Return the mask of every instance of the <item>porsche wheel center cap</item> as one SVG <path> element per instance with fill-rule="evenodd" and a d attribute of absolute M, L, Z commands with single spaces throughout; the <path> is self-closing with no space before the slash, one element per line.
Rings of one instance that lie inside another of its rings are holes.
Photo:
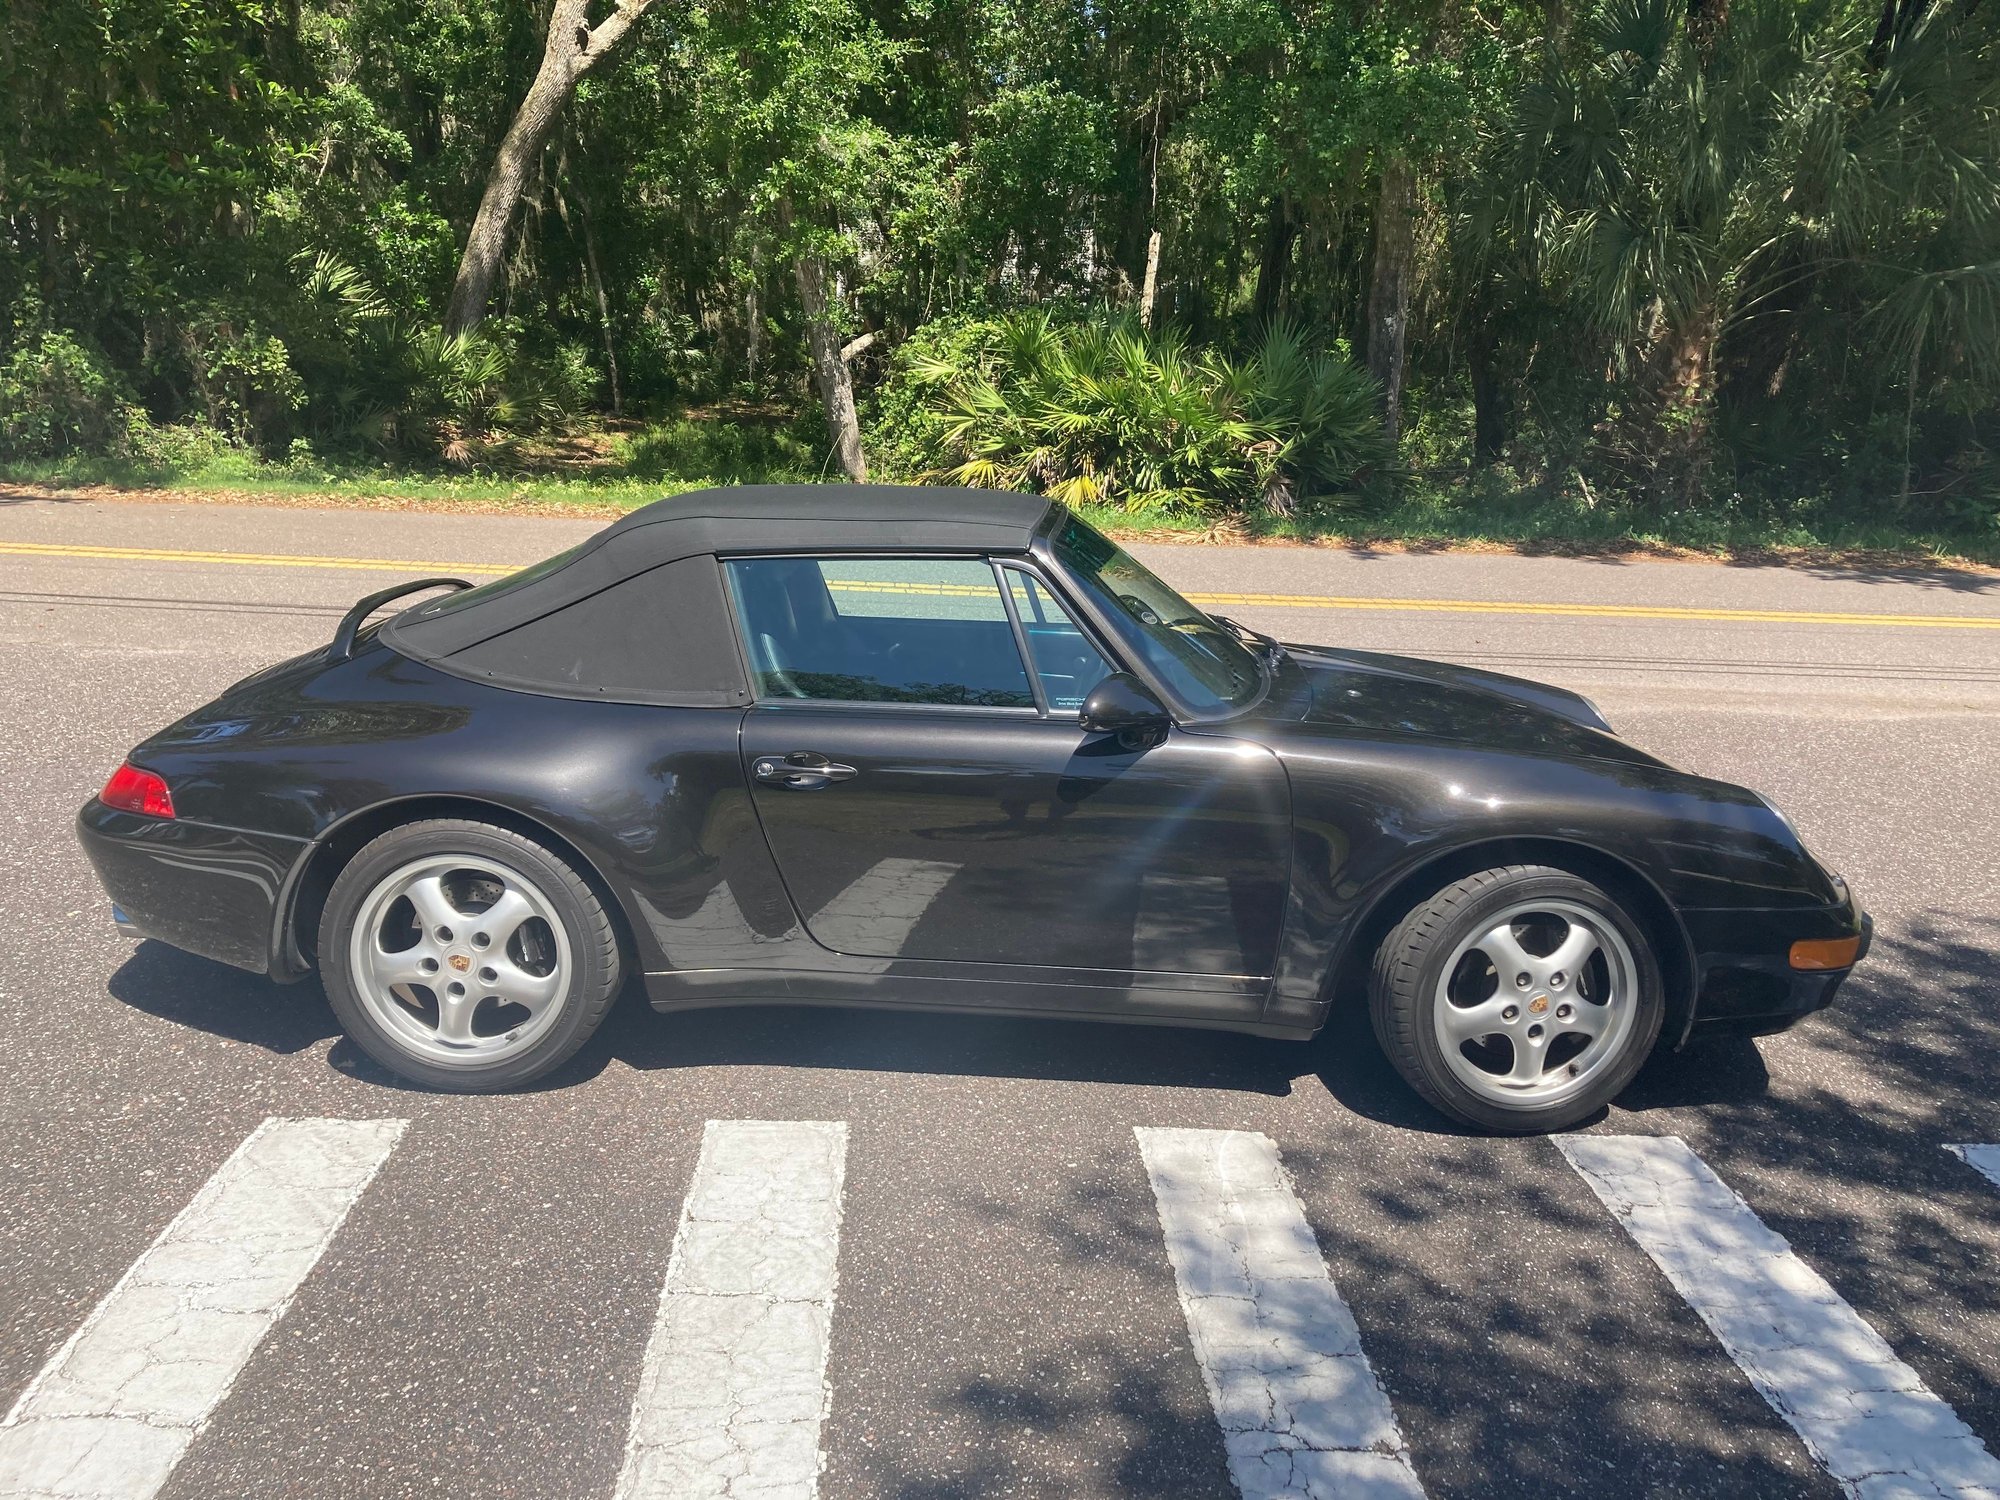
<path fill-rule="evenodd" d="M 1545 1013 L 1549 1009 L 1550 1001 L 1548 995 L 1537 995 L 1529 1004 L 1528 1008 L 1531 1013 L 1538 1015 Z M 458 960 L 455 956 L 452 961 L 456 965 Z"/>
<path fill-rule="evenodd" d="M 458 973 L 465 973 L 471 968 L 471 961 L 469 956 L 461 953 L 453 953 L 448 956 L 447 961 L 450 967 Z M 1545 1009 L 1546 1000 L 1539 1002 Z"/>

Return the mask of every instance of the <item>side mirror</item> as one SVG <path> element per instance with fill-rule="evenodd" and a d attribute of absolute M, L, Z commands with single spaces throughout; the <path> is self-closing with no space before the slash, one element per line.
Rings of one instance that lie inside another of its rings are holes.
<path fill-rule="evenodd" d="M 1131 674 L 1120 672 L 1107 677 L 1097 684 L 1084 700 L 1079 716 L 1081 726 L 1087 731 L 1148 737 L 1163 736 L 1171 722 L 1167 709 L 1147 686 Z"/>

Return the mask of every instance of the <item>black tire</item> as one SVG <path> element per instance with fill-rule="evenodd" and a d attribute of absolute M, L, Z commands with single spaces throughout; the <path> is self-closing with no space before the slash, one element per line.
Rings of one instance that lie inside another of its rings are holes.
<path fill-rule="evenodd" d="M 1537 1134 L 1563 1130 L 1590 1118 L 1624 1090 L 1652 1051 L 1663 1019 L 1666 994 L 1649 933 L 1615 898 L 1593 883 L 1562 870 L 1544 866 L 1516 865 L 1485 870 L 1454 882 L 1412 910 L 1385 938 L 1376 953 L 1370 990 L 1371 1019 L 1383 1051 L 1405 1080 L 1429 1103 L 1457 1121 L 1497 1134 Z M 1510 908 L 1542 900 L 1582 908 L 1622 938 L 1632 958 L 1634 1002 L 1628 1023 L 1572 1093 L 1553 1102 L 1499 1101 L 1463 1082 L 1445 1055 L 1434 1014 L 1446 966 L 1463 945 L 1491 929 Z"/>
<path fill-rule="evenodd" d="M 462 819 L 432 819 L 399 826 L 377 837 L 355 855 L 337 877 L 325 903 L 319 934 L 320 967 L 329 1002 L 350 1039 L 367 1055 L 398 1076 L 422 1086 L 447 1092 L 490 1093 L 519 1088 L 545 1075 L 577 1053 L 603 1020 L 620 988 L 622 961 L 616 925 L 592 886 L 562 857 L 522 834 L 497 825 Z M 555 1013 L 533 1040 L 494 1059 L 439 1064 L 416 1054 L 364 1004 L 350 960 L 350 939 L 362 907 L 383 881 L 413 861 L 438 856 L 491 860 L 525 875 L 542 895 L 567 941 L 570 969 L 550 1007 Z"/>

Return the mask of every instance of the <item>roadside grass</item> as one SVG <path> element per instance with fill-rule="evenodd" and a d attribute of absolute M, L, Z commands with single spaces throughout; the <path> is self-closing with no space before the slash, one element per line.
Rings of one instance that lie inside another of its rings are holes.
<path fill-rule="evenodd" d="M 612 517 L 659 498 L 713 485 L 823 480 L 829 475 L 816 421 L 756 407 L 692 412 L 649 424 L 495 445 L 476 451 L 466 466 L 401 464 L 305 454 L 280 460 L 232 449 L 177 464 L 88 456 L 0 463 L 0 487 L 114 499 L 199 500 Z M 1553 493 L 1511 483 L 1501 473 L 1469 478 L 1411 477 L 1392 495 L 1322 505 L 1293 516 L 1202 517 L 1135 514 L 1116 507 L 1080 507 L 1086 520 L 1121 537 L 1185 543 L 1322 545 L 1390 550 L 1506 550 L 1557 555 L 1649 554 L 1757 561 L 1903 567 L 2000 564 L 2000 527 L 1898 519 L 1889 505 L 1868 515 L 1818 500 L 1726 502 L 1699 510 L 1642 515 L 1596 503 L 1588 492 Z"/>
<path fill-rule="evenodd" d="M 486 507 L 558 508 L 600 513 L 620 511 L 700 483 L 618 478 L 529 478 L 484 472 L 425 472 L 342 464 L 303 472 L 289 465 L 265 464 L 235 456 L 188 467 L 159 467 L 104 458 L 0 463 L 0 482 L 25 488 L 154 492 L 191 499 L 405 502 L 412 504 L 474 502 Z"/>
<path fill-rule="evenodd" d="M 694 412 L 656 423 L 475 447 L 464 464 L 397 462 L 316 455 L 274 459 L 232 448 L 179 463 L 77 454 L 49 459 L 0 461 L 0 483 L 31 489 L 159 493 L 164 498 L 360 503 L 386 508 L 470 506 L 611 516 L 669 495 L 717 485 L 813 480 L 819 456 L 791 421 L 754 412 L 724 416 Z"/>

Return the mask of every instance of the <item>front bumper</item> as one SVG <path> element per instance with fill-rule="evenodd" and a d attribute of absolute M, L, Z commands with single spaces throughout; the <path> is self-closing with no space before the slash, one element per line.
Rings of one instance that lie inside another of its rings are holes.
<path fill-rule="evenodd" d="M 304 841 L 179 819 L 154 818 L 110 808 L 94 798 L 77 814 L 77 835 L 111 902 L 121 932 L 153 938 L 190 952 L 259 973 L 271 973 L 280 897 L 291 871 L 308 846 Z"/>
<path fill-rule="evenodd" d="M 1855 964 L 1865 958 L 1872 942 L 1873 923 L 1850 888 L 1844 902 L 1820 908 L 1740 909 L 1683 912 L 1696 955 L 1697 991 L 1682 1040 L 1716 1034 L 1765 1035 L 1784 1030 L 1804 1017 L 1829 1006 L 1853 967 L 1830 970 L 1798 970 L 1790 965 L 1791 946 L 1800 940 L 1860 938 Z"/>

